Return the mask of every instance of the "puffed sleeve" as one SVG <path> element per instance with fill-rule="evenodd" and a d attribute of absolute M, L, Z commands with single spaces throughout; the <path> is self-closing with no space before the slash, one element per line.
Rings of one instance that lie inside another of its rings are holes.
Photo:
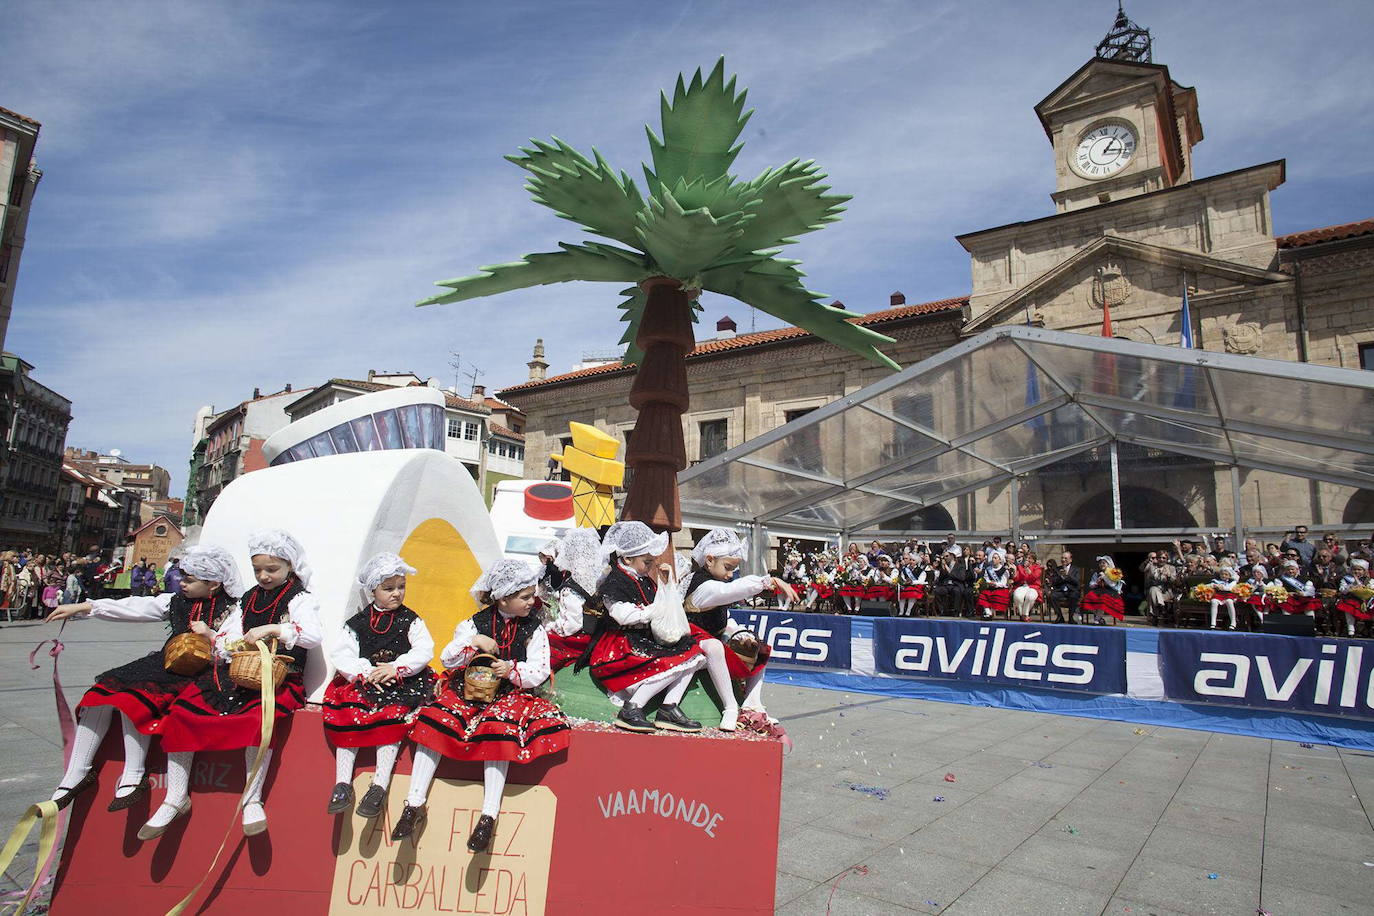
<path fill-rule="evenodd" d="M 650 606 L 624 601 L 609 601 L 606 605 L 606 610 L 619 625 L 626 626 L 635 626 L 649 623 L 652 618 L 652 611 Z"/>
<path fill-rule="evenodd" d="M 339 639 L 330 651 L 330 658 L 339 674 L 349 680 L 361 676 L 365 676 L 373 670 L 373 666 L 368 660 L 361 657 L 356 632 L 350 627 L 344 625 Z"/>
<path fill-rule="evenodd" d="M 280 641 L 282 647 L 288 649 L 302 648 L 307 649 L 318 648 L 322 642 L 322 628 L 317 597 L 308 592 L 302 592 L 294 597 L 289 604 L 287 618 L 281 625 L 282 635 Z"/>
<path fill-rule="evenodd" d="M 440 657 L 442 664 L 447 668 L 456 668 L 465 666 L 477 652 L 472 642 L 478 634 L 474 623 L 470 618 L 459 623 L 455 629 L 453 640 L 444 647 Z"/>
<path fill-rule="evenodd" d="M 237 642 L 243 638 L 242 619 L 242 609 L 236 605 L 225 618 L 218 629 L 213 639 L 213 645 L 216 653 L 225 661 L 230 660 L 232 653 L 228 650 L 227 646 Z"/>
<path fill-rule="evenodd" d="M 154 597 L 129 597 L 121 599 L 96 599 L 88 617 L 108 620 L 114 620 L 128 622 L 152 622 L 166 620 L 170 612 L 171 593 L 164 593 Z"/>
<path fill-rule="evenodd" d="M 701 583 L 692 593 L 691 598 L 694 605 L 702 611 L 739 602 L 753 597 L 761 592 L 771 584 L 771 577 L 756 575 L 747 575 L 728 581 L 709 579 Z"/>
<path fill-rule="evenodd" d="M 550 627 L 553 632 L 561 636 L 571 636 L 577 634 L 583 626 L 583 615 L 585 607 L 585 602 L 581 594 L 570 588 L 563 588 L 559 593 L 558 598 L 559 614 Z"/>
<path fill-rule="evenodd" d="M 435 649 L 433 639 L 424 621 L 418 617 L 411 625 L 407 633 L 411 648 L 400 656 L 395 661 L 398 674 L 405 678 L 426 668 L 433 659 Z"/>
<path fill-rule="evenodd" d="M 521 688 L 534 688 L 545 682 L 551 674 L 550 653 L 546 625 L 540 625 L 532 634 L 526 644 L 526 660 L 515 664 L 507 676 L 510 682 Z"/>

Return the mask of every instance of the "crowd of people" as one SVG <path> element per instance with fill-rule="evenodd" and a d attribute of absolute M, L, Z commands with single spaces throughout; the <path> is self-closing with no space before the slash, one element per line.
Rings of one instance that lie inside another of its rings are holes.
<path fill-rule="evenodd" d="M 1109 554 L 1078 559 L 1069 548 L 1042 557 L 1033 543 L 993 537 L 978 544 L 960 544 L 953 533 L 942 541 L 870 542 L 867 549 L 854 542 L 843 552 L 826 548 L 805 553 L 785 542 L 778 576 L 798 594 L 795 601 L 766 593 L 761 600 L 786 609 L 846 614 L 883 610 L 894 616 L 932 616 L 1012 619 L 1100 625 L 1136 611 L 1154 626 L 1183 626 L 1196 621 L 1209 628 L 1260 630 L 1268 613 L 1309 616 L 1320 635 L 1374 636 L 1374 590 L 1369 579 L 1374 550 L 1369 539 L 1344 543 L 1333 533 L 1313 541 L 1306 526 L 1299 526 L 1278 542 L 1246 541 L 1240 553 L 1230 549 L 1224 535 L 1208 540 L 1174 540 L 1167 548 L 1150 551 L 1138 568 L 1122 570 Z"/>
<path fill-rule="evenodd" d="M 30 548 L 13 548 L 0 551 L 0 611 L 6 612 L 8 619 L 38 619 L 45 616 L 59 605 L 100 598 L 108 591 L 114 590 L 125 570 L 122 560 L 106 560 L 94 545 L 84 556 L 68 552 L 49 554 L 39 553 Z M 144 557 L 129 569 L 128 594 L 135 596 L 153 596 L 162 591 L 176 592 L 178 583 L 177 558 L 170 559 L 165 569 L 159 570 Z"/>
<path fill-rule="evenodd" d="M 303 673 L 308 654 L 328 644 L 334 675 L 323 695 L 323 726 L 336 755 L 335 782 L 328 793 L 327 811 L 375 818 L 383 812 L 393 767 L 403 742 L 414 743 L 414 759 L 405 804 L 391 831 L 394 841 L 410 836 L 425 822 L 428 794 L 442 758 L 483 763 L 483 808 L 466 845 L 474 852 L 486 851 L 497 819 L 508 768 L 568 748 L 572 726 L 543 686 L 562 667 L 584 668 L 607 695 L 611 722 L 630 733 L 702 731 L 679 705 L 699 672 L 714 687 L 722 731 L 748 730 L 779 735 L 761 702 L 769 646 L 732 619 L 731 607 L 769 589 L 795 599 L 790 586 L 773 576 L 738 576 L 746 547 L 732 530 L 712 529 L 688 556 L 668 551 L 668 536 L 635 521 L 613 524 L 604 534 L 576 528 L 542 546 L 540 564 L 504 558 L 487 565 L 471 590 L 479 609 L 456 626 L 452 640 L 436 654 L 445 671 L 434 675 L 435 645 L 423 620 L 404 604 L 407 577 L 417 572 L 395 553 L 374 555 L 357 573 L 357 601 L 329 640 L 302 545 L 286 531 L 268 530 L 251 534 L 245 546 L 255 583 L 241 585 L 237 560 L 224 546 L 200 544 L 183 551 L 176 591 L 59 604 L 48 616 L 49 622 L 87 616 L 111 621 L 166 622 L 171 633 L 161 649 L 100 674 L 80 702 L 69 762 L 52 800 L 61 808 L 95 785 L 94 756 L 116 716 L 123 730 L 124 766 L 108 810 L 128 810 L 153 789 L 144 764 L 154 735 L 167 755 L 165 795 L 136 836 L 151 841 L 191 812 L 190 775 L 196 752 L 244 748 L 247 776 L 240 802 L 243 832 L 251 837 L 268 829 L 263 792 L 268 761 L 281 747 L 259 748 L 264 709 L 261 682 L 245 681 L 244 666 L 268 646 L 287 666 L 275 686 L 274 715 L 279 722 L 305 703 Z M 376 766 L 361 800 L 353 796 L 358 748 L 374 748 Z"/>

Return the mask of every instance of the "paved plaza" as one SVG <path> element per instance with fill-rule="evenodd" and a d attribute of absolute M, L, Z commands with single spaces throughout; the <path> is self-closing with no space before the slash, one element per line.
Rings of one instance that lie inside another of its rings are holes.
<path fill-rule="evenodd" d="M 797 743 L 785 761 L 776 894 L 778 912 L 790 914 L 935 913 L 964 914 L 1226 914 L 1230 916 L 1374 913 L 1374 848 L 1374 829 L 1364 806 L 1374 801 L 1374 754 L 1220 734 L 793 687 L 772 687 L 770 705 Z M 56 627 L 15 623 L 0 630 L 0 812 L 7 829 L 29 803 L 48 794 L 60 774 L 60 745 L 46 657 L 39 671 L 29 670 L 27 653 Z M 96 672 L 158 646 L 162 628 L 78 621 L 68 626 L 61 670 L 69 699 L 74 703 Z M 32 843 L 6 877 L 5 893 L 33 873 Z"/>

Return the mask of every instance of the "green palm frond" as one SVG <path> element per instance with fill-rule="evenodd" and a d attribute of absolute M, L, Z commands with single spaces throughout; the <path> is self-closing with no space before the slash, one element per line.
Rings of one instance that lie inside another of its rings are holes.
<path fill-rule="evenodd" d="M 873 362 L 896 369 L 901 367 L 877 349 L 876 344 L 895 342 L 891 338 L 845 320 L 858 314 L 820 302 L 821 295 L 806 289 L 801 281 L 803 274 L 794 267 L 796 263 L 780 259 L 762 261 L 751 269 L 742 271 L 730 268 L 706 272 L 702 277 L 703 289 L 730 296 L 858 354 Z"/>
<path fill-rule="evenodd" d="M 741 234 L 746 214 L 738 211 L 716 218 L 705 208 L 685 210 L 667 189 L 661 189 L 640 214 L 638 232 L 642 248 L 666 275 L 690 284 L 704 268 L 730 250 Z"/>
<path fill-rule="evenodd" d="M 726 174 L 744 144 L 736 142 L 743 128 L 754 112 L 743 112 L 747 90 L 735 95 L 735 76 L 725 81 L 723 56 L 704 81 L 699 68 L 687 86 L 679 75 L 671 104 L 666 95 L 660 95 L 662 138 L 646 125 L 654 172 L 644 167 L 650 194 L 655 194 L 659 182 L 670 187 L 679 179 L 690 181 L 701 178 L 711 181 Z"/>
<path fill-rule="evenodd" d="M 439 282 L 435 285 L 451 288 L 451 292 L 436 295 L 421 301 L 419 305 L 443 304 L 541 285 L 579 280 L 611 282 L 636 282 L 650 275 L 642 255 L 597 242 L 579 246 L 560 242 L 561 251 L 528 255 L 520 261 L 482 267 L 477 275 Z"/>
<path fill-rule="evenodd" d="M 823 228 L 826 224 L 838 221 L 850 196 L 826 194 L 830 187 L 820 184 L 826 177 L 811 160 L 803 161 L 793 160 L 779 168 L 766 170 L 748 185 L 759 201 L 753 212 L 755 217 L 739 242 L 742 251 L 751 251 L 791 243 L 797 235 Z"/>
<path fill-rule="evenodd" d="M 672 196 L 684 210 L 705 209 L 718 219 L 737 213 L 742 214 L 748 219 L 752 218 L 752 210 L 760 201 L 758 193 L 747 183 L 735 182 L 730 175 L 723 175 L 711 181 L 701 178 L 690 181 L 681 178 L 669 186 L 665 186 Z"/>
<path fill-rule="evenodd" d="M 533 148 L 521 147 L 520 154 L 505 157 L 531 174 L 527 187 L 536 202 L 548 207 L 561 217 L 579 224 L 589 231 L 634 246 L 638 244 L 635 228 L 637 214 L 645 204 L 632 179 L 622 171 L 618 176 L 596 149 L 592 151 L 595 158 L 591 160 L 555 136 L 550 143 L 532 140 Z"/>

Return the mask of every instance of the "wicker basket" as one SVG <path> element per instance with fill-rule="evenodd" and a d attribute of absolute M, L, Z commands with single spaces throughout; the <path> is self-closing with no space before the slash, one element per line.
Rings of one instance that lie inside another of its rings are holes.
<path fill-rule="evenodd" d="M 213 652 L 210 640 L 198 634 L 188 631 L 172 637 L 165 645 L 163 663 L 166 670 L 182 676 L 193 677 L 206 670 L 212 662 Z"/>
<path fill-rule="evenodd" d="M 495 698 L 504 680 L 495 674 L 491 666 L 500 659 L 492 655 L 483 653 L 474 656 L 463 672 L 462 690 L 463 698 L 469 702 L 491 703 Z"/>
<path fill-rule="evenodd" d="M 260 690 L 262 686 L 262 661 L 259 651 L 255 648 L 247 651 L 239 651 L 232 653 L 229 668 L 229 678 L 237 686 L 253 690 Z M 272 667 L 269 677 L 273 689 L 282 682 L 286 674 L 290 656 L 276 655 L 277 641 L 272 639 L 268 649 L 272 652 Z"/>
<path fill-rule="evenodd" d="M 744 662 L 747 667 L 752 668 L 756 666 L 761 648 L 756 634 L 749 630 L 739 630 L 727 640 L 727 647 Z"/>
<path fill-rule="evenodd" d="M 1350 588 L 1349 594 L 1357 598 L 1362 601 L 1368 601 L 1374 597 L 1374 588 L 1359 586 Z"/>

